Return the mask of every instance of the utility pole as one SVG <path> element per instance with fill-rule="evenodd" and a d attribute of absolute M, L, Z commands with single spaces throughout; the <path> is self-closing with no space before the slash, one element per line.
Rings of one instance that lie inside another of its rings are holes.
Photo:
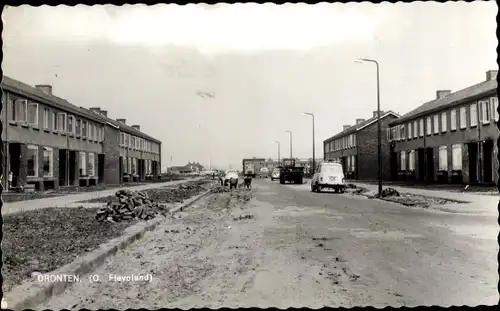
<path fill-rule="evenodd" d="M 292 131 L 285 131 L 289 133 L 290 141 L 290 158 L 293 159 L 292 150 Z"/>
<path fill-rule="evenodd" d="M 278 166 L 280 162 L 280 142 L 278 141 L 273 141 L 277 144 L 278 150 L 277 149 L 278 155 L 278 164 L 277 162 Z"/>
<path fill-rule="evenodd" d="M 307 112 L 303 114 L 306 115 L 308 115 L 312 117 L 312 137 L 313 153 L 312 151 L 313 156 L 312 163 L 312 167 L 311 171 L 314 176 L 315 170 L 315 132 L 315 127 L 314 114 L 312 113 L 307 113 Z"/>

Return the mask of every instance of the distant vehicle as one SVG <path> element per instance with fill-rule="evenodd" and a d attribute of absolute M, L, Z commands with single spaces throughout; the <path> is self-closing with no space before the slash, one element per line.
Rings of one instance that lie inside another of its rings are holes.
<path fill-rule="evenodd" d="M 260 174 L 260 170 L 265 160 L 264 158 L 247 158 L 242 160 L 242 164 L 243 174 L 245 176 L 249 175 L 253 178 Z"/>
<path fill-rule="evenodd" d="M 321 192 L 325 188 L 334 189 L 336 193 L 340 192 L 341 193 L 345 192 L 346 187 L 343 170 L 342 164 L 333 160 L 332 162 L 324 162 L 319 165 L 318 168 L 311 181 L 311 192 Z"/>
<path fill-rule="evenodd" d="M 275 179 L 279 179 L 280 175 L 280 169 L 278 168 L 274 168 L 271 174 L 271 180 L 274 181 Z"/>
<path fill-rule="evenodd" d="M 295 159 L 283 159 L 282 164 L 280 168 L 280 174 L 279 178 L 280 180 L 280 184 L 284 184 L 287 182 L 298 184 L 302 184 L 303 182 L 304 168 L 302 167 L 297 167 L 295 164 Z"/>
<path fill-rule="evenodd" d="M 255 165 L 251 163 L 245 163 L 244 171 L 244 175 L 248 175 L 255 178 L 256 174 L 255 169 Z"/>
<path fill-rule="evenodd" d="M 259 177 L 262 178 L 267 178 L 269 174 L 269 169 L 266 167 L 262 167 L 260 168 Z"/>
<path fill-rule="evenodd" d="M 228 170 L 225 175 L 223 181 L 224 179 L 224 185 L 226 186 L 228 185 L 230 180 L 232 179 L 236 179 L 236 183 L 238 181 L 239 175 L 238 176 L 238 171 L 234 170 Z"/>

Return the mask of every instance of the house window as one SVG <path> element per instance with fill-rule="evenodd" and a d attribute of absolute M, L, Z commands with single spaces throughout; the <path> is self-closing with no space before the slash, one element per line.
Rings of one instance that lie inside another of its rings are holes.
<path fill-rule="evenodd" d="M 452 169 L 455 170 L 462 170 L 462 144 L 456 144 L 452 145 Z"/>
<path fill-rule="evenodd" d="M 477 116 L 477 104 L 471 104 L 470 107 L 470 126 L 472 127 L 477 126 L 477 121 L 478 123 Z"/>
<path fill-rule="evenodd" d="M 95 172 L 94 168 L 95 166 L 95 154 L 93 153 L 89 153 L 88 158 L 88 176 L 93 177 Z"/>
<path fill-rule="evenodd" d="M 152 161 L 150 160 L 148 160 L 148 174 L 152 174 Z"/>
<path fill-rule="evenodd" d="M 406 138 L 405 133 L 406 133 L 405 130 L 405 125 L 401 125 L 400 127 L 401 129 L 400 138 L 401 140 L 405 140 L 405 136 Z"/>
<path fill-rule="evenodd" d="M 16 99 L 14 103 L 14 107 L 15 107 L 14 113 L 13 120 L 17 122 L 27 122 L 27 100 L 20 99 Z"/>
<path fill-rule="evenodd" d="M 87 131 L 87 138 L 90 140 L 94 139 L 93 138 L 93 124 L 89 123 L 88 122 Z"/>
<path fill-rule="evenodd" d="M 50 129 L 50 110 L 48 108 L 44 108 L 43 128 L 46 129 Z"/>
<path fill-rule="evenodd" d="M 404 150 L 400 152 L 401 171 L 405 171 L 406 169 L 406 150 L 405 152 Z"/>
<path fill-rule="evenodd" d="M 80 152 L 79 154 L 80 158 L 79 165 L 79 172 L 80 176 L 84 177 L 87 176 L 87 170 L 86 153 L 84 152 Z"/>
<path fill-rule="evenodd" d="M 27 123 L 31 125 L 38 126 L 38 105 L 39 104 L 30 102 L 29 104 L 28 102 L 27 113 Z"/>
<path fill-rule="evenodd" d="M 58 129 L 58 114 L 55 112 L 53 112 L 52 116 L 53 124 L 52 122 L 52 127 L 53 131 L 57 131 Z"/>
<path fill-rule="evenodd" d="M 386 133 L 387 141 L 390 142 L 391 142 L 391 134 L 392 128 L 388 128 L 386 129 Z"/>
<path fill-rule="evenodd" d="M 487 101 L 480 101 L 479 103 L 481 114 L 481 122 L 484 124 L 489 124 L 490 122 L 491 116 L 490 109 L 491 107 L 489 102 Z"/>
<path fill-rule="evenodd" d="M 347 171 L 350 172 L 351 172 L 351 158 L 349 155 L 347 158 Z"/>
<path fill-rule="evenodd" d="M 442 132 L 446 132 L 447 130 L 447 116 L 446 112 L 442 112 L 444 113 L 441 113 L 441 130 Z"/>
<path fill-rule="evenodd" d="M 75 133 L 75 117 L 73 116 L 68 116 L 67 132 L 73 134 Z"/>
<path fill-rule="evenodd" d="M 88 137 L 87 136 L 87 123 L 86 121 L 82 121 L 81 136 L 84 138 Z"/>
<path fill-rule="evenodd" d="M 128 147 L 131 148 L 133 146 L 132 141 L 132 137 L 129 133 L 127 136 L 128 136 Z"/>
<path fill-rule="evenodd" d="M 490 104 L 491 106 L 490 111 L 491 109 L 491 114 L 492 118 L 495 122 L 498 121 L 499 117 L 498 108 L 498 98 L 496 97 L 491 97 L 490 100 Z"/>
<path fill-rule="evenodd" d="M 356 170 L 356 158 L 353 154 L 353 156 L 351 156 L 351 172 L 355 172 Z"/>
<path fill-rule="evenodd" d="M 95 141 L 97 141 L 97 127 L 94 123 L 92 126 L 92 139 Z"/>
<path fill-rule="evenodd" d="M 356 135 L 353 134 L 353 146 L 356 147 Z"/>
<path fill-rule="evenodd" d="M 432 126 L 431 117 L 427 117 L 426 120 L 426 133 L 427 135 L 431 135 L 432 133 Z"/>
<path fill-rule="evenodd" d="M 447 146 L 440 146 L 439 149 L 439 155 L 438 170 L 441 171 L 447 171 L 448 169 L 448 159 Z"/>
<path fill-rule="evenodd" d="M 43 176 L 46 177 L 53 177 L 53 160 L 54 162 L 53 153 L 53 149 L 49 147 L 43 147 Z"/>
<path fill-rule="evenodd" d="M 419 120 L 419 136 L 422 137 L 424 136 L 424 122 L 423 118 Z"/>
<path fill-rule="evenodd" d="M 408 163 L 409 167 L 410 172 L 415 170 L 415 150 L 411 150 L 409 153 Z"/>
<path fill-rule="evenodd" d="M 439 132 L 439 117 L 437 114 L 433 116 L 434 126 L 434 134 L 438 134 Z"/>
<path fill-rule="evenodd" d="M 123 157 L 122 160 L 122 170 L 124 174 L 128 174 L 127 167 L 127 157 Z"/>
<path fill-rule="evenodd" d="M 134 158 L 132 160 L 132 174 L 135 175 L 137 174 L 137 160 L 138 159 Z"/>
<path fill-rule="evenodd" d="M 413 124 L 413 136 L 414 138 L 418 138 L 418 125 L 417 121 L 414 121 Z"/>
<path fill-rule="evenodd" d="M 125 137 L 124 133 L 120 133 L 120 144 L 122 147 L 125 143 Z"/>
<path fill-rule="evenodd" d="M 132 171 L 132 158 L 129 157 L 128 160 L 128 172 L 131 173 Z"/>
<path fill-rule="evenodd" d="M 127 134 L 124 134 L 124 146 L 128 147 L 128 138 L 129 138 Z"/>
<path fill-rule="evenodd" d="M 460 127 L 461 129 L 465 129 L 467 127 L 466 120 L 466 107 L 461 107 L 460 110 Z"/>
<path fill-rule="evenodd" d="M 32 145 L 28 145 L 27 148 L 27 177 L 38 177 L 38 146 Z"/>
<path fill-rule="evenodd" d="M 64 132 L 66 128 L 67 117 L 66 113 L 58 113 L 57 116 L 57 131 Z"/>
<path fill-rule="evenodd" d="M 410 123 L 407 124 L 408 134 L 408 139 L 411 139 L 412 137 L 412 124 Z"/>
<path fill-rule="evenodd" d="M 75 131 L 77 136 L 80 136 L 81 134 L 81 121 L 79 118 L 77 121 L 76 119 Z"/>
<path fill-rule="evenodd" d="M 456 109 L 454 109 L 450 111 L 450 130 L 452 131 L 456 130 L 457 126 L 457 118 Z"/>

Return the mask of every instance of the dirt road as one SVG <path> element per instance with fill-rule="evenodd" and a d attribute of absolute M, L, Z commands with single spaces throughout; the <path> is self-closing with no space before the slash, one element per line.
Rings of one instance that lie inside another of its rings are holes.
<path fill-rule="evenodd" d="M 39 309 L 159 308 L 226 307 L 334 307 L 371 306 L 459 305 L 496 304 L 498 300 L 496 264 L 497 244 L 491 230 L 477 235 L 464 229 L 473 230 L 475 225 L 496 229 L 491 220 L 471 216 L 449 215 L 411 209 L 393 204 L 328 193 L 313 194 L 298 187 L 278 185 L 267 180 L 256 180 L 252 190 L 239 189 L 229 193 L 214 194 L 161 225 L 126 250 L 121 251 L 95 272 L 102 282 L 90 283 L 86 277 L 62 295 L 54 297 Z M 109 276 L 151 275 L 151 281 L 110 281 Z M 450 228 L 462 225 L 462 232 L 458 234 Z"/>

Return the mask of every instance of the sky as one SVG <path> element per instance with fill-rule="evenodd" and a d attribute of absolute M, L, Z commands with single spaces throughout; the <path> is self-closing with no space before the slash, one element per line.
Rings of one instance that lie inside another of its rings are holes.
<path fill-rule="evenodd" d="M 102 108 L 112 119 L 125 118 L 128 124 L 139 124 L 143 132 L 162 141 L 162 166 L 183 165 L 190 160 L 214 167 L 240 167 L 242 159 L 248 157 L 276 158 L 278 140 L 282 157 L 290 154 L 288 131 L 292 131 L 293 157 L 312 158 L 312 118 L 302 114 L 309 111 L 315 115 L 315 150 L 317 158 L 322 158 L 324 140 L 341 131 L 344 125 L 353 125 L 358 117 L 368 119 L 376 108 L 376 78 L 374 64 L 353 62 L 360 57 L 376 59 L 380 64 L 380 86 L 381 110 L 405 114 L 424 102 L 434 99 L 436 90 L 447 89 L 455 91 L 483 81 L 487 70 L 497 70 L 496 2 L 478 2 L 415 3 L 290 4 L 278 6 L 273 4 L 170 5 L 76 6 L 7 7 L 2 17 L 4 23 L 3 74 L 31 85 L 51 84 L 55 95 L 66 99 L 77 106 Z"/>

